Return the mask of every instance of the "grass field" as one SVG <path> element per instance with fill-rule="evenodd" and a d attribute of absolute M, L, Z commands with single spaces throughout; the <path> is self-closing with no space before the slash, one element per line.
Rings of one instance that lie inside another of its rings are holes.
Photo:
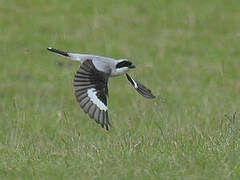
<path fill-rule="evenodd" d="M 0 0 L 0 179 L 196 179 L 240 179 L 240 47 L 240 0 L 164 0 L 134 1 L 86 0 L 81 1 L 47 0 Z M 73 78 L 75 71 L 79 68 L 79 64 L 49 53 L 45 48 L 49 46 L 68 51 L 95 54 L 118 58 L 129 58 L 138 68 L 129 74 L 152 90 L 157 97 L 153 100 L 145 99 L 136 93 L 124 76 L 111 79 L 109 83 L 109 114 L 112 126 L 111 130 L 107 132 L 90 119 L 80 108 L 73 95 Z"/>

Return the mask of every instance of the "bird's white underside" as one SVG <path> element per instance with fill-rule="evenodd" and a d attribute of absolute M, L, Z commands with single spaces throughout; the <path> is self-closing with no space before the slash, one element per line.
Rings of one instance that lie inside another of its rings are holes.
<path fill-rule="evenodd" d="M 117 68 L 119 69 L 114 68 L 111 73 L 111 76 L 118 76 L 124 74 L 128 71 L 129 71 L 129 68 L 127 67 L 123 67 L 121 68 Z"/>
<path fill-rule="evenodd" d="M 100 101 L 96 95 L 96 90 L 93 88 L 89 89 L 88 89 L 87 93 L 89 98 L 90 98 L 91 101 L 101 110 L 107 111 L 108 108 L 107 107 L 104 103 Z"/>

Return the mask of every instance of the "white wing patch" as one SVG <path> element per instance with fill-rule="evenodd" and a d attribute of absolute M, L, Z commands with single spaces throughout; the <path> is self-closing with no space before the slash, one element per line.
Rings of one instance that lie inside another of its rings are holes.
<path fill-rule="evenodd" d="M 137 90 L 138 86 L 134 79 L 132 77 L 131 80 L 132 80 L 134 84 L 134 88 L 136 88 Z"/>
<path fill-rule="evenodd" d="M 88 89 L 87 93 L 91 101 L 101 110 L 107 111 L 107 109 L 108 109 L 106 105 L 100 101 L 96 95 L 96 90 L 93 88 L 89 88 L 91 89 Z"/>

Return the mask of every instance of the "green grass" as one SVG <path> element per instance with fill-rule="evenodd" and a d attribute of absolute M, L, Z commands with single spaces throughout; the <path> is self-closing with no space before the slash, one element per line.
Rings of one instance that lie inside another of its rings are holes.
<path fill-rule="evenodd" d="M 196 179 L 240 179 L 240 60 L 240 1 L 234 0 L 188 0 L 134 1 L 86 0 L 81 1 L 45 0 L 0 0 L 0 179 Z M 85 115 L 74 99 L 72 81 L 79 64 L 49 53 L 46 49 L 49 45 L 66 51 L 96 54 L 118 58 L 129 58 L 138 68 L 130 74 L 151 89 L 157 98 L 153 100 L 147 100 L 137 94 L 125 77 L 117 77 L 109 81 L 109 114 L 112 126 L 108 133 Z"/>

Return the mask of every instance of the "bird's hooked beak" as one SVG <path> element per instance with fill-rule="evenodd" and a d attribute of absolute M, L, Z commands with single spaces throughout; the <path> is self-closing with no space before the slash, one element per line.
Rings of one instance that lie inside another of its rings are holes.
<path fill-rule="evenodd" d="M 136 66 L 132 64 L 128 67 L 131 69 L 137 68 L 136 67 Z"/>

